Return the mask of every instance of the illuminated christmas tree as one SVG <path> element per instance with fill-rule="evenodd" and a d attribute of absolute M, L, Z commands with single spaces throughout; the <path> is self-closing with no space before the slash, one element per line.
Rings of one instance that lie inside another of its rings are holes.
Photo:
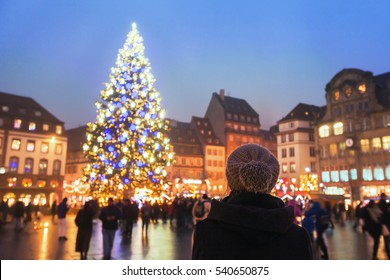
<path fill-rule="evenodd" d="M 151 72 L 150 62 L 144 55 L 144 48 L 143 41 L 134 22 L 123 47 L 119 50 L 115 67 L 111 68 L 110 82 L 105 84 L 105 89 L 101 91 L 99 99 L 96 103 L 97 113 L 96 122 L 87 124 L 86 142 L 83 147 L 85 156 L 89 158 L 91 163 L 84 169 L 84 181 L 89 183 L 92 196 L 96 198 L 103 198 L 109 196 L 122 197 L 124 191 L 128 188 L 145 188 L 152 192 L 155 197 L 161 195 L 163 187 L 166 183 L 166 167 L 173 162 L 173 154 L 168 136 L 169 123 L 164 118 L 165 112 L 160 105 L 161 101 L 160 95 L 153 86 L 155 80 Z"/>

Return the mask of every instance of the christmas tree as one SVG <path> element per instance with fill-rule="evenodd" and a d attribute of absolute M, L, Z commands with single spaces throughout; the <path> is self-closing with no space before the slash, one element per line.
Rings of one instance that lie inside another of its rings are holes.
<path fill-rule="evenodd" d="M 91 195 L 95 198 L 103 198 L 110 196 L 121 198 L 125 190 L 129 188 L 145 188 L 155 196 L 161 195 L 166 182 L 166 167 L 173 162 L 173 154 L 168 136 L 169 123 L 164 118 L 165 112 L 161 106 L 161 99 L 160 95 L 153 86 L 155 80 L 151 72 L 150 62 L 144 55 L 143 39 L 138 32 L 135 22 L 132 29 L 128 34 L 123 48 L 119 50 L 115 67 L 111 68 L 110 82 L 105 84 L 105 89 L 101 91 L 99 99 L 96 103 L 97 113 L 96 122 L 87 124 L 86 141 L 83 147 L 85 156 L 89 158 L 90 162 L 84 170 L 84 181 L 90 184 Z"/>

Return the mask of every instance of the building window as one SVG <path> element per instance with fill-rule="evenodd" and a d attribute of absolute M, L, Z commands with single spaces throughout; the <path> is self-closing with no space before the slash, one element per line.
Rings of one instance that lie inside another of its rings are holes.
<path fill-rule="evenodd" d="M 7 179 L 8 187 L 16 187 L 17 185 L 17 179 L 16 177 L 12 177 Z"/>
<path fill-rule="evenodd" d="M 316 156 L 315 153 L 315 147 L 309 147 L 309 151 L 310 157 L 315 157 Z"/>
<path fill-rule="evenodd" d="M 376 180 L 380 180 L 380 181 L 384 180 L 384 170 L 382 166 L 378 164 L 377 164 L 374 169 L 374 179 Z"/>
<path fill-rule="evenodd" d="M 350 179 L 353 180 L 357 180 L 357 169 L 355 167 L 351 167 L 350 170 Z"/>
<path fill-rule="evenodd" d="M 287 173 L 288 171 L 288 167 L 286 163 L 282 163 L 282 173 Z"/>
<path fill-rule="evenodd" d="M 290 123 L 290 128 L 294 128 L 295 127 L 295 123 L 293 122 Z"/>
<path fill-rule="evenodd" d="M 295 134 L 291 133 L 289 135 L 289 142 L 295 141 L 294 140 L 294 135 Z"/>
<path fill-rule="evenodd" d="M 243 125 L 240 125 L 240 129 L 241 131 L 245 131 L 246 129 L 247 128 Z"/>
<path fill-rule="evenodd" d="M 2 118 L 0 118 L 0 127 L 3 127 L 4 125 L 4 119 Z"/>
<path fill-rule="evenodd" d="M 390 115 L 387 115 L 383 116 L 383 123 L 384 127 L 390 127 Z"/>
<path fill-rule="evenodd" d="M 30 122 L 29 125 L 29 130 L 31 131 L 35 131 L 36 129 L 36 123 L 34 122 Z"/>
<path fill-rule="evenodd" d="M 14 128 L 16 129 L 20 129 L 22 124 L 22 120 L 20 119 L 15 119 L 14 122 Z"/>
<path fill-rule="evenodd" d="M 314 142 L 315 141 L 314 137 L 314 133 L 309 133 L 309 141 Z"/>
<path fill-rule="evenodd" d="M 35 148 L 35 141 L 29 140 L 27 143 L 26 151 L 27 150 L 29 152 L 34 152 Z"/>
<path fill-rule="evenodd" d="M 240 121 L 244 121 L 243 122 L 245 121 L 245 116 L 244 115 L 240 115 Z"/>
<path fill-rule="evenodd" d="M 60 135 L 61 133 L 62 135 L 62 126 L 61 125 L 57 125 L 56 128 L 56 133 Z"/>
<path fill-rule="evenodd" d="M 339 122 L 335 123 L 333 127 L 334 135 L 342 135 L 343 133 L 343 124 L 342 122 Z"/>
<path fill-rule="evenodd" d="M 332 170 L 330 176 L 331 174 L 331 181 L 334 182 L 339 182 L 339 174 L 338 170 Z"/>
<path fill-rule="evenodd" d="M 227 113 L 227 119 L 229 119 L 229 121 L 232 117 L 231 113 Z"/>
<path fill-rule="evenodd" d="M 330 133 L 329 127 L 328 125 L 324 125 L 320 127 L 319 130 L 319 136 L 322 138 L 329 137 Z"/>
<path fill-rule="evenodd" d="M 334 158 L 337 157 L 338 153 L 337 148 L 337 144 L 331 144 L 330 143 L 329 148 L 330 157 Z"/>
<path fill-rule="evenodd" d="M 237 114 L 233 114 L 233 118 L 234 120 L 238 120 L 238 115 Z"/>
<path fill-rule="evenodd" d="M 33 160 L 34 162 L 33 158 L 27 158 L 25 159 L 24 172 L 26 174 L 32 174 L 33 172 Z"/>
<path fill-rule="evenodd" d="M 290 157 L 294 157 L 295 155 L 295 148 L 291 147 L 293 148 L 289 148 L 289 155 Z"/>
<path fill-rule="evenodd" d="M 320 158 L 327 158 L 328 156 L 328 147 L 326 146 L 320 146 Z"/>
<path fill-rule="evenodd" d="M 296 171 L 296 163 L 295 162 L 291 162 L 290 165 L 290 173 L 295 173 Z"/>
<path fill-rule="evenodd" d="M 233 127 L 233 129 L 237 131 L 239 127 L 238 124 L 234 124 Z"/>
<path fill-rule="evenodd" d="M 43 128 L 42 126 L 43 131 L 49 131 L 49 124 L 43 124 Z"/>
<path fill-rule="evenodd" d="M 326 183 L 329 182 L 330 182 L 330 176 L 329 171 L 322 171 L 321 175 L 322 181 Z"/>
<path fill-rule="evenodd" d="M 281 135 L 281 143 L 285 143 L 286 141 L 286 135 Z"/>
<path fill-rule="evenodd" d="M 35 116 L 40 117 L 42 115 L 41 111 L 37 110 L 34 111 Z"/>
<path fill-rule="evenodd" d="M 47 173 L 48 164 L 48 160 L 44 159 L 41 159 L 39 163 L 39 175 L 46 175 Z"/>
<path fill-rule="evenodd" d="M 61 167 L 61 161 L 59 160 L 54 160 L 53 169 L 53 175 L 58 175 L 56 176 L 60 175 Z"/>
<path fill-rule="evenodd" d="M 287 156 L 287 151 L 284 147 L 282 150 L 282 158 L 286 158 Z"/>
<path fill-rule="evenodd" d="M 369 141 L 370 143 L 369 139 L 361 139 L 360 141 L 361 151 L 364 153 L 368 153 L 370 150 L 370 145 Z"/>
<path fill-rule="evenodd" d="M 316 163 L 314 162 L 310 162 L 310 169 L 312 172 L 316 172 Z"/>
<path fill-rule="evenodd" d="M 388 180 L 390 180 L 390 162 L 386 162 L 385 169 L 385 173 L 387 181 Z"/>
<path fill-rule="evenodd" d="M 2 145 L 3 139 L 4 138 L 0 137 L 0 148 L 2 148 Z"/>
<path fill-rule="evenodd" d="M 372 148 L 373 152 L 377 152 L 381 151 L 381 147 L 382 147 L 381 143 L 381 139 L 379 137 L 375 137 L 377 138 L 374 138 L 371 140 L 372 144 Z"/>
<path fill-rule="evenodd" d="M 371 181 L 373 180 L 372 167 L 369 165 L 367 165 L 363 167 L 362 172 L 362 177 L 364 181 Z"/>
<path fill-rule="evenodd" d="M 340 170 L 340 181 L 343 182 L 348 182 L 349 180 L 349 173 L 347 169 L 344 168 Z"/>
<path fill-rule="evenodd" d="M 382 141 L 383 149 L 385 152 L 390 152 L 390 136 L 384 136 L 386 137 L 382 137 Z"/>
<path fill-rule="evenodd" d="M 2 111 L 4 112 L 8 112 L 9 110 L 9 106 L 5 105 L 2 106 Z"/>
<path fill-rule="evenodd" d="M 14 150 L 18 150 L 16 151 L 20 150 L 21 144 L 21 140 L 19 139 L 13 139 L 11 145 L 11 149 Z"/>
<path fill-rule="evenodd" d="M 47 142 L 42 142 L 41 147 L 41 153 L 48 153 L 49 151 L 49 143 Z"/>
<path fill-rule="evenodd" d="M 11 157 L 10 159 L 9 168 L 9 172 L 12 173 L 17 173 L 18 169 L 19 158 L 17 157 Z"/>
<path fill-rule="evenodd" d="M 32 180 L 28 178 L 24 178 L 22 181 L 22 186 L 25 187 L 31 187 L 32 185 Z"/>
<path fill-rule="evenodd" d="M 254 123 L 258 123 L 258 121 L 256 117 L 253 117 L 252 122 Z"/>

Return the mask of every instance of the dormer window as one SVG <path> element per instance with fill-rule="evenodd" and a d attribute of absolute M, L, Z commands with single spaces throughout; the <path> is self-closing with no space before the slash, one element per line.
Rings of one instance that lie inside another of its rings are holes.
<path fill-rule="evenodd" d="M 22 124 L 22 120 L 20 119 L 15 119 L 14 122 L 14 128 L 16 129 L 20 129 Z"/>

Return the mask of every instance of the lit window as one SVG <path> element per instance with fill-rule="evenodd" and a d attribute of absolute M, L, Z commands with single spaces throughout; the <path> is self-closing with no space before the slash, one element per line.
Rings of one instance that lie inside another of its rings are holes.
<path fill-rule="evenodd" d="M 381 139 L 378 137 L 374 138 L 372 140 L 372 149 L 374 152 L 378 152 L 380 151 L 382 146 L 381 145 Z"/>
<path fill-rule="evenodd" d="M 29 130 L 31 131 L 35 131 L 36 129 L 36 123 L 34 122 L 30 122 L 29 125 Z"/>
<path fill-rule="evenodd" d="M 366 84 L 362 83 L 358 85 L 358 91 L 361 93 L 359 94 L 364 94 L 366 91 Z"/>
<path fill-rule="evenodd" d="M 49 131 L 49 125 L 47 124 L 43 124 L 43 125 L 42 129 L 43 127 L 43 131 Z"/>
<path fill-rule="evenodd" d="M 337 157 L 338 153 L 337 146 L 337 144 L 330 144 L 329 149 L 330 157 Z"/>
<path fill-rule="evenodd" d="M 390 162 L 386 162 L 385 171 L 386 179 L 389 180 L 390 180 Z"/>
<path fill-rule="evenodd" d="M 323 182 L 330 182 L 330 176 L 329 171 L 322 171 L 321 176 Z"/>
<path fill-rule="evenodd" d="M 244 125 L 240 125 L 240 129 L 241 131 L 245 131 L 245 129 L 246 129 Z"/>
<path fill-rule="evenodd" d="M 338 122 L 336 123 L 335 123 L 333 127 L 334 133 L 334 135 L 342 135 L 343 133 L 343 124 L 342 122 Z"/>
<path fill-rule="evenodd" d="M 37 183 L 38 188 L 42 188 L 46 186 L 46 181 L 42 180 L 38 180 Z"/>
<path fill-rule="evenodd" d="M 59 186 L 59 182 L 56 180 L 51 180 L 50 182 L 50 186 L 53 188 L 55 188 Z"/>
<path fill-rule="evenodd" d="M 21 140 L 19 139 L 14 139 L 12 140 L 11 149 L 14 150 L 20 150 L 21 144 Z"/>
<path fill-rule="evenodd" d="M 329 137 L 330 133 L 330 130 L 328 125 L 324 125 L 320 127 L 319 130 L 319 136 L 322 138 Z"/>
<path fill-rule="evenodd" d="M 62 126 L 58 125 L 56 127 L 56 133 L 58 134 L 62 134 Z"/>
<path fill-rule="evenodd" d="M 282 173 L 287 173 L 288 169 L 288 167 L 286 163 L 283 163 L 282 166 Z"/>
<path fill-rule="evenodd" d="M 18 168 L 19 158 L 17 157 L 11 157 L 10 159 L 9 168 L 9 172 L 12 173 L 17 173 Z"/>
<path fill-rule="evenodd" d="M 290 172 L 292 173 L 296 172 L 296 163 L 295 162 L 291 162 L 290 165 Z"/>
<path fill-rule="evenodd" d="M 370 150 L 369 139 L 361 139 L 360 141 L 361 151 L 364 153 L 368 153 Z"/>
<path fill-rule="evenodd" d="M 352 92 L 352 88 L 349 86 L 348 86 L 344 89 L 344 93 L 347 97 L 351 96 Z"/>
<path fill-rule="evenodd" d="M 334 91 L 333 95 L 334 99 L 334 100 L 338 101 L 340 98 L 340 92 L 341 91 L 338 90 Z"/>
<path fill-rule="evenodd" d="M 32 174 L 33 170 L 33 159 L 31 158 L 26 158 L 25 160 L 24 173 L 27 174 Z"/>
<path fill-rule="evenodd" d="M 376 165 L 374 169 L 374 179 L 377 180 L 384 180 L 385 176 L 384 175 L 384 170 L 382 166 L 380 165 Z"/>
<path fill-rule="evenodd" d="M 362 170 L 362 176 L 363 180 L 368 181 L 372 181 L 373 179 L 372 169 L 370 165 L 366 166 L 364 166 Z"/>
<path fill-rule="evenodd" d="M 331 181 L 334 182 L 339 182 L 339 174 L 338 170 L 332 170 L 330 176 L 331 174 Z"/>
<path fill-rule="evenodd" d="M 16 177 L 12 177 L 7 179 L 8 187 L 16 187 L 17 183 L 17 179 Z"/>
<path fill-rule="evenodd" d="M 382 137 L 382 140 L 383 150 L 387 152 L 390 152 L 390 136 L 384 136 L 386 137 Z"/>
<path fill-rule="evenodd" d="M 32 152 L 35 150 L 35 141 L 28 141 L 27 144 L 27 151 Z"/>
<path fill-rule="evenodd" d="M 357 169 L 355 167 L 351 167 L 350 170 L 350 179 L 353 180 L 357 180 Z"/>
<path fill-rule="evenodd" d="M 47 142 L 43 142 L 41 145 L 41 153 L 48 153 L 49 151 L 49 144 Z"/>
<path fill-rule="evenodd" d="M 39 163 L 39 175 L 45 175 L 47 174 L 48 160 L 44 159 L 41 159 Z"/>
<path fill-rule="evenodd" d="M 9 111 L 9 107 L 7 105 L 3 105 L 2 107 L 2 111 L 7 112 Z"/>
<path fill-rule="evenodd" d="M 15 119 L 14 122 L 14 128 L 16 129 L 20 129 L 21 128 L 22 120 L 18 119 Z"/>
<path fill-rule="evenodd" d="M 349 174 L 348 170 L 344 169 L 343 169 L 341 170 L 340 171 L 340 181 L 343 182 L 347 182 L 349 181 L 349 177 L 348 174 Z"/>
<path fill-rule="evenodd" d="M 22 186 L 25 187 L 31 187 L 32 185 L 32 180 L 28 178 L 24 178 L 22 181 Z"/>

